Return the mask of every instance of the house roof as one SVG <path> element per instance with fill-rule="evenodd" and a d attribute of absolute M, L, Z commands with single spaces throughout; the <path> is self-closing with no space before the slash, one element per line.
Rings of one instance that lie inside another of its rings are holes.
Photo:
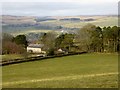
<path fill-rule="evenodd" d="M 45 45 L 41 44 L 29 44 L 28 47 L 37 48 L 41 48 Z"/>

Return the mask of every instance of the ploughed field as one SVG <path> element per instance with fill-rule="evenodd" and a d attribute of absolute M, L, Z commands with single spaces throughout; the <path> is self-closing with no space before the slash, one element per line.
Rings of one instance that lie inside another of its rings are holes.
<path fill-rule="evenodd" d="M 91 53 L 93 54 L 85 54 L 70 56 L 61 57 L 57 58 L 48 59 L 40 61 L 27 62 L 23 63 L 16 64 L 5 66 L 2 67 L 2 84 L 3 88 L 99 88 L 97 87 L 104 88 L 111 88 L 118 87 L 118 55 L 114 53 L 115 54 L 108 54 L 102 53 L 104 54 L 95 53 Z"/>

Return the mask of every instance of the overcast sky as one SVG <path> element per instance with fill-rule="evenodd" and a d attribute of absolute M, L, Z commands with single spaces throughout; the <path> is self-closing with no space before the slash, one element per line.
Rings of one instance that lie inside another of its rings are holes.
<path fill-rule="evenodd" d="M 26 16 L 66 16 L 83 15 L 104 15 L 117 14 L 118 12 L 118 1 L 120 0 L 25 0 L 27 1 L 23 0 L 1 0 L 2 4 L 2 14 L 5 15 L 9 15 Z"/>

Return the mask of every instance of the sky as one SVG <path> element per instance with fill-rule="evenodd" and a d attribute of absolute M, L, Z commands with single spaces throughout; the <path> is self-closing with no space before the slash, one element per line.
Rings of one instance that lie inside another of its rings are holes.
<path fill-rule="evenodd" d="M 27 1 L 23 0 L 1 0 L 0 2 L 1 14 L 4 15 L 8 15 L 25 16 L 68 16 L 85 15 L 111 15 L 118 14 L 118 1 L 120 0 L 25 0 Z"/>

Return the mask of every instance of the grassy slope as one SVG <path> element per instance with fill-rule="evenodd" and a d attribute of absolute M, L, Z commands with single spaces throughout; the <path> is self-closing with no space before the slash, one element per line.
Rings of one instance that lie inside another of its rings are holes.
<path fill-rule="evenodd" d="M 6 60 L 17 59 L 26 58 L 26 54 L 7 54 L 5 55 L 0 55 L 0 57 L 3 59 L 1 60 Z M 38 55 L 39 54 L 28 54 L 27 58 L 28 57 L 34 57 Z"/>
<path fill-rule="evenodd" d="M 70 27 L 74 28 L 72 27 L 76 28 L 80 28 L 89 23 L 91 23 L 95 25 L 103 27 L 106 26 L 113 26 L 118 25 L 118 17 L 101 17 L 97 18 L 96 17 L 92 17 L 92 18 L 96 18 L 96 19 L 95 21 L 81 22 L 68 22 L 60 21 L 54 20 L 56 21 L 50 21 L 52 22 L 48 21 L 42 22 L 44 24 L 54 24 L 61 25 L 65 27 Z"/>
<path fill-rule="evenodd" d="M 74 28 L 81 28 L 86 25 L 86 24 L 91 23 L 95 25 L 103 27 L 106 26 L 113 26 L 118 25 L 118 17 L 114 17 L 100 16 L 96 16 L 98 17 L 94 16 L 92 17 L 83 17 L 86 18 L 90 18 L 97 19 L 95 21 L 81 22 L 71 22 L 67 21 L 69 22 L 61 21 L 57 20 L 47 21 L 40 22 L 40 24 L 44 24 L 42 25 L 47 24 L 52 26 L 56 25 L 60 26 L 61 24 L 63 27 Z M 30 32 L 36 33 L 41 32 L 47 32 L 52 30 L 32 30 L 34 29 L 27 30 L 29 29 L 25 30 L 19 30 L 20 28 L 16 31 L 12 30 L 9 32 L 13 35 L 24 34 L 26 34 Z M 80 16 L 79 18 L 81 18 Z"/>
<path fill-rule="evenodd" d="M 25 34 L 34 33 L 38 33 L 45 32 L 46 33 L 52 31 L 50 30 L 28 30 L 24 31 L 14 32 L 10 33 L 11 34 L 14 36 L 21 34 Z"/>
<path fill-rule="evenodd" d="M 19 64 L 16 64 L 8 66 L 5 66 L 1 69 L 3 69 L 3 87 L 84 87 L 117 87 L 117 75 L 101 75 L 90 77 L 86 77 L 80 78 L 79 74 L 80 75 L 90 75 L 106 73 L 113 73 L 118 71 L 118 60 L 117 60 L 118 58 L 116 54 L 84 54 L 82 55 L 69 56 L 65 57 L 52 59 L 40 61 L 30 62 L 23 63 Z M 34 81 L 36 80 L 43 80 L 41 81 Z M 23 81 L 26 81 L 26 83 L 23 83 Z M 46 79 L 51 79 L 49 80 L 44 80 Z M 70 78 L 67 78 L 68 77 Z M 19 83 L 16 83 L 17 82 Z"/>
<path fill-rule="evenodd" d="M 10 54 L 6 55 L 0 55 L 1 58 L 2 56 L 2 60 L 3 60 L 16 59 L 23 58 L 23 56 L 19 54 Z"/>

